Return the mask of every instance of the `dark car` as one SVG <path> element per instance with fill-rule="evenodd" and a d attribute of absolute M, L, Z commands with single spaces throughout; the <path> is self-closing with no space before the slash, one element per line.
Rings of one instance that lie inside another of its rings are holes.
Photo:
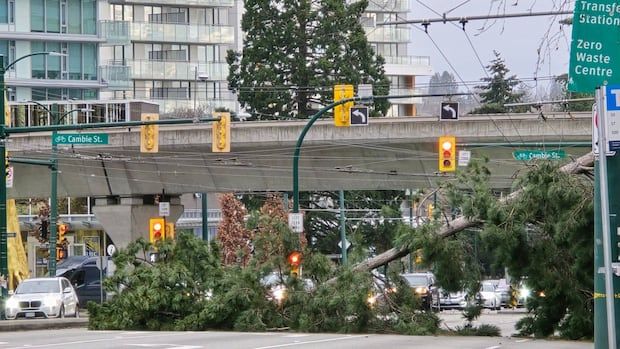
<path fill-rule="evenodd" d="M 100 257 L 77 256 L 73 256 L 64 260 L 57 265 L 57 271 L 56 275 L 64 277 L 68 279 L 74 287 L 79 299 L 80 304 L 84 306 L 90 301 L 99 303 L 107 297 L 106 291 L 102 289 L 102 276 L 105 278 L 107 270 L 102 271 L 99 266 L 100 261 Z"/>
<path fill-rule="evenodd" d="M 434 274 L 429 272 L 425 273 L 412 273 L 400 274 L 411 288 L 414 293 L 421 301 L 424 309 L 439 309 L 440 305 L 440 300 L 439 290 L 436 284 Z"/>

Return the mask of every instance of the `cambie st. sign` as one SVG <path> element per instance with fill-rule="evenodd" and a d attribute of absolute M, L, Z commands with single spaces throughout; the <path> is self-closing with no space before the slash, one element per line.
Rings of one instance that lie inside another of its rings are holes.
<path fill-rule="evenodd" d="M 96 134 L 80 133 L 72 134 L 64 133 L 62 134 L 56 134 L 52 140 L 53 144 L 60 145 L 71 145 L 75 144 L 88 145 L 108 145 L 108 134 Z"/>
<path fill-rule="evenodd" d="M 620 3 L 614 0 L 581 0 L 575 2 L 575 8 L 572 27 L 572 38 L 570 54 L 570 61 L 568 87 L 571 92 L 593 92 L 596 87 L 608 82 L 620 81 L 620 46 L 617 41 L 620 36 Z"/>
<path fill-rule="evenodd" d="M 565 150 L 521 150 L 519 151 L 514 151 L 513 156 L 515 160 L 521 160 L 525 161 L 532 160 L 558 160 L 566 157 Z"/>

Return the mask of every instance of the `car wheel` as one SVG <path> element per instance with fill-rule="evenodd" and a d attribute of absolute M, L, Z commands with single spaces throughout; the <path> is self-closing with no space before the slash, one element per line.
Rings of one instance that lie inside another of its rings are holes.
<path fill-rule="evenodd" d="M 64 318 L 65 316 L 65 310 L 64 305 L 61 305 L 60 312 L 59 310 L 58 318 Z"/>

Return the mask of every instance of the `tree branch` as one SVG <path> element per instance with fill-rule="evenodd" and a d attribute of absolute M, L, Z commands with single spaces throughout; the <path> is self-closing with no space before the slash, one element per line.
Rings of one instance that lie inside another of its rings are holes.
<path fill-rule="evenodd" d="M 397 259 L 406 256 L 410 252 L 408 248 L 402 247 L 395 247 L 356 265 L 351 269 L 356 272 L 371 270 Z M 472 219 L 462 216 L 456 218 L 447 222 L 441 226 L 438 233 L 440 237 L 446 238 L 454 235 L 462 230 L 476 226 L 482 223 L 480 220 Z M 594 166 L 594 154 L 591 152 L 563 166 L 558 171 L 572 175 L 586 173 Z M 498 200 L 500 204 L 507 204 L 517 199 L 521 194 L 524 189 L 519 189 L 504 197 Z M 326 282 L 331 283 L 335 282 L 335 277 Z"/>

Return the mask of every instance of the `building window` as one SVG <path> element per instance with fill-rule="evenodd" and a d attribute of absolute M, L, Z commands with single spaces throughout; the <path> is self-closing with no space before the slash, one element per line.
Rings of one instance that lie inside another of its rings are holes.
<path fill-rule="evenodd" d="M 32 74 L 32 78 L 37 79 L 44 79 L 97 80 L 97 45 L 90 43 L 68 43 L 48 42 L 32 41 L 31 46 L 32 52 L 59 52 L 66 53 L 67 57 L 37 55 L 31 58 Z"/>
<path fill-rule="evenodd" d="M 98 91 L 95 89 L 89 89 L 67 88 L 59 89 L 61 88 L 32 88 L 32 100 L 66 100 L 70 99 L 77 100 L 89 100 L 98 98 Z"/>
<path fill-rule="evenodd" d="M 93 35 L 97 33 L 96 29 L 97 17 L 96 4 L 96 0 L 82 0 L 82 33 L 85 34 L 93 34 Z"/>
<path fill-rule="evenodd" d="M 0 40 L 0 55 L 4 56 L 4 62 L 5 66 L 10 64 L 10 63 L 14 61 L 15 57 L 15 41 L 12 41 Z M 11 67 L 10 70 L 14 70 L 14 67 Z"/>
<path fill-rule="evenodd" d="M 45 4 L 46 22 L 46 31 L 53 33 L 60 33 L 60 2 L 57 0 L 46 0 Z"/>

